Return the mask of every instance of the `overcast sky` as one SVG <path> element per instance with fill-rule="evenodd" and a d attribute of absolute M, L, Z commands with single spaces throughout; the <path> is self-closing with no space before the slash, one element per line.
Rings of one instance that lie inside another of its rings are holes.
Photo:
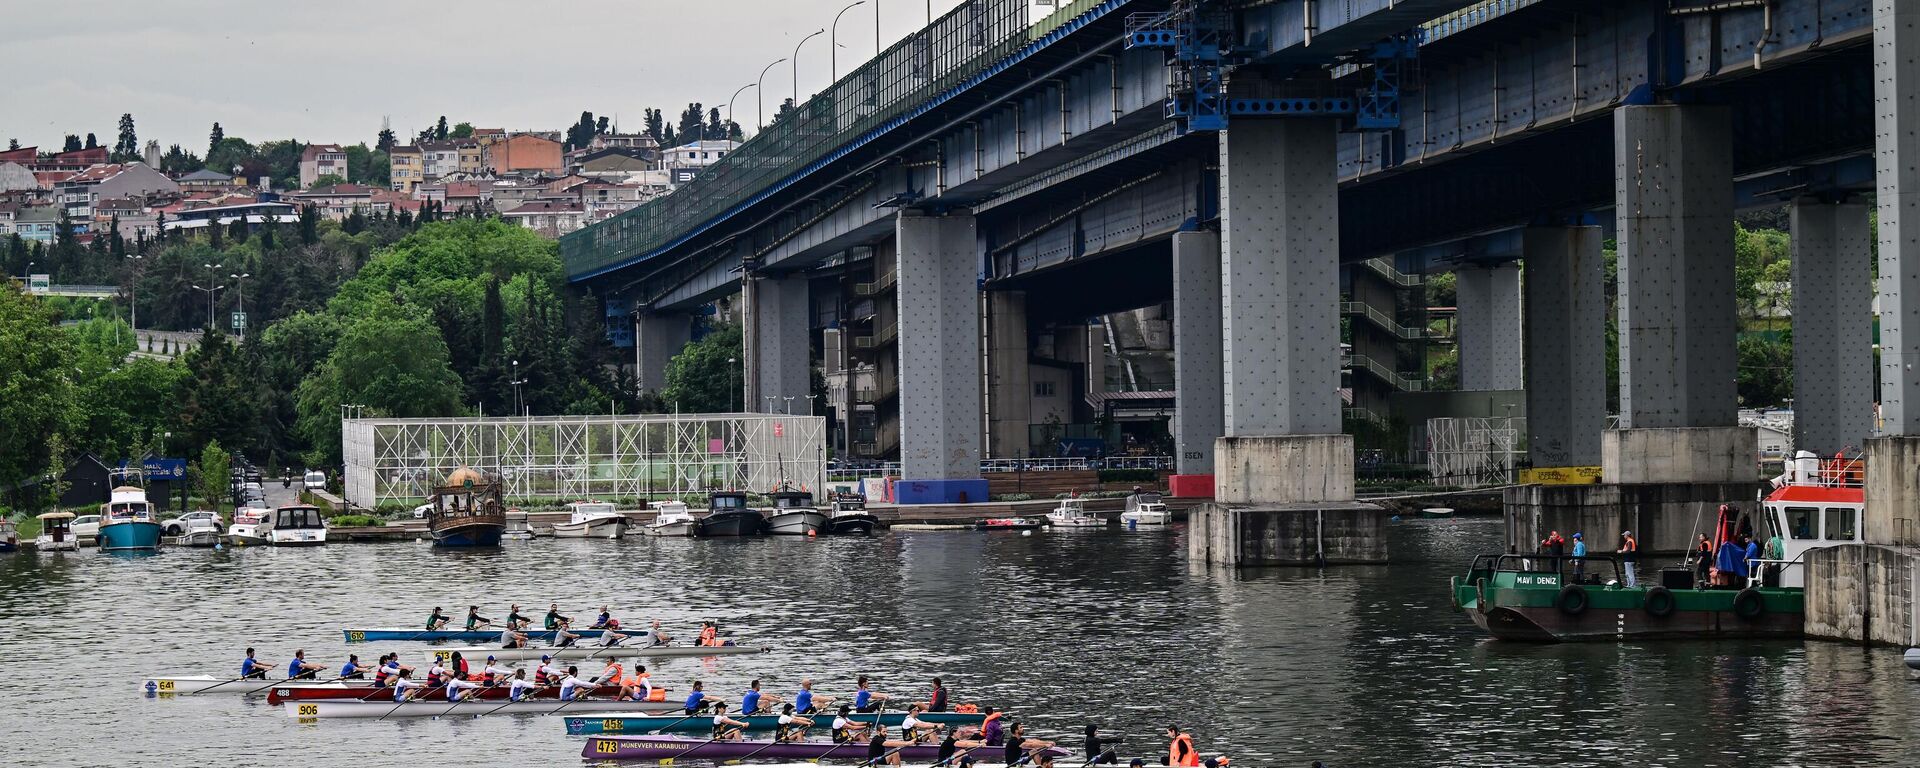
<path fill-rule="evenodd" d="M 220 121 L 226 134 L 254 141 L 297 138 L 308 142 L 373 143 L 385 117 L 403 142 L 444 114 L 450 121 L 513 129 L 563 129 L 585 110 L 616 117 L 624 132 L 639 130 L 644 107 L 661 107 L 673 122 L 689 101 L 719 107 L 769 63 L 790 55 L 799 39 L 830 24 L 835 13 L 854 0 L 624 0 L 463 0 L 432 2 L 386 0 L 17 0 L 0 17 L 0 136 L 57 150 L 65 134 L 95 133 L 104 146 L 114 143 L 120 114 L 133 113 L 138 137 L 204 153 L 212 123 Z M 926 0 L 866 0 L 840 20 L 838 61 L 842 74 L 875 54 L 875 5 L 878 1 L 884 46 L 925 25 Z M 805 43 L 799 66 L 800 91 L 810 94 L 830 81 L 827 36 Z M 783 63 L 765 77 L 769 112 L 792 92 L 793 72 Z M 734 119 L 750 129 L 755 119 L 752 88 L 734 105 Z M 936 16 L 958 0 L 932 0 Z"/>

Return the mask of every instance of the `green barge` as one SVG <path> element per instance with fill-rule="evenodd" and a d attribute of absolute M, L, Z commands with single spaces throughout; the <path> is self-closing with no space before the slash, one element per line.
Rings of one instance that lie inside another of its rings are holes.
<path fill-rule="evenodd" d="M 1582 558 L 1484 554 L 1476 558 L 1466 576 L 1451 578 L 1452 606 L 1470 616 L 1474 623 L 1498 639 L 1538 642 L 1601 641 L 1635 639 L 1801 637 L 1805 592 L 1796 587 L 1693 588 L 1689 571 L 1685 588 L 1660 585 L 1625 587 L 1617 577 L 1619 564 L 1608 556 Z"/>

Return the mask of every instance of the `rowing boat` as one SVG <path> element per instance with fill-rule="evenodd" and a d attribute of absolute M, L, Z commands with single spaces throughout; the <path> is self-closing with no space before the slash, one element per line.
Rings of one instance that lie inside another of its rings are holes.
<path fill-rule="evenodd" d="M 568 735 L 590 735 L 668 731 L 691 732 L 709 732 L 712 727 L 712 718 L 708 716 L 686 717 L 678 714 L 652 715 L 641 713 L 617 713 L 586 717 L 568 717 L 565 724 Z M 946 725 L 980 725 L 984 719 L 983 713 L 922 713 L 917 716 L 923 722 Z M 898 727 L 906 716 L 904 712 L 850 714 L 846 717 L 853 722 L 872 722 L 877 715 L 881 724 L 890 727 Z M 777 726 L 779 715 L 730 715 L 733 719 L 748 723 L 747 730 L 772 730 Z M 835 715 L 822 713 L 809 716 L 815 723 L 814 730 L 824 732 Z"/>
<path fill-rule="evenodd" d="M 713 741 L 681 736 L 597 736 L 587 740 L 581 753 L 584 759 L 647 759 L 676 760 L 697 757 L 710 761 L 742 758 L 750 755 L 757 758 L 812 761 L 824 759 L 867 760 L 870 747 L 864 743 L 838 744 L 826 741 L 773 742 L 768 740 Z M 902 762 L 930 762 L 938 759 L 939 744 L 925 744 L 897 748 Z M 1071 755 L 1069 751 L 1051 746 L 1044 751 L 1057 758 Z M 987 747 L 982 750 L 997 750 L 1001 747 Z"/>
<path fill-rule="evenodd" d="M 416 630 L 401 628 L 350 628 L 342 630 L 347 643 L 396 641 L 407 642 L 413 641 L 485 643 L 499 641 L 505 629 L 472 630 L 455 629 L 439 630 Z M 550 642 L 555 634 L 550 630 L 529 630 L 523 631 L 530 641 Z M 584 638 L 598 638 L 605 631 L 600 629 L 582 629 L 572 631 Z"/>
<path fill-rule="evenodd" d="M 267 689 L 277 685 L 290 688 L 329 687 L 343 687 L 341 683 L 333 682 L 250 679 L 237 680 L 218 678 L 208 675 L 170 675 L 143 679 L 139 684 L 141 693 L 149 697 L 180 695 L 205 692 L 227 694 L 265 693 Z"/>
<path fill-rule="evenodd" d="M 727 646 L 707 646 L 645 645 L 602 647 L 590 645 L 576 645 L 562 648 L 534 647 L 510 649 L 484 646 L 478 647 L 435 649 L 425 653 L 430 660 L 445 662 L 455 653 L 460 653 L 464 659 L 479 660 L 491 656 L 500 661 L 515 661 L 536 660 L 545 655 L 560 660 L 606 659 L 644 657 L 652 658 L 693 657 L 765 653 L 769 648 L 737 645 Z"/>
<path fill-rule="evenodd" d="M 548 699 L 531 701 L 509 702 L 483 700 L 452 703 L 445 701 L 443 695 L 408 702 L 343 700 L 289 701 L 282 705 L 288 717 L 299 719 L 444 717 L 448 716 L 494 714 L 536 714 L 540 715 L 622 711 L 631 710 L 637 703 L 605 699 L 589 699 L 561 702 Z"/>
<path fill-rule="evenodd" d="M 351 686 L 317 687 L 274 687 L 268 691 L 268 704 L 276 706 L 289 701 L 307 701 L 324 700 L 347 701 L 357 700 L 372 701 L 384 700 L 392 703 L 392 687 L 375 687 L 369 683 L 357 683 Z M 506 701 L 509 696 L 509 686 L 502 684 L 491 687 L 476 689 L 472 697 L 485 700 Z M 558 686 L 547 686 L 535 689 L 522 698 L 558 700 Z M 609 695 L 615 694 L 615 686 L 609 684 L 598 689 L 601 694 Z"/>

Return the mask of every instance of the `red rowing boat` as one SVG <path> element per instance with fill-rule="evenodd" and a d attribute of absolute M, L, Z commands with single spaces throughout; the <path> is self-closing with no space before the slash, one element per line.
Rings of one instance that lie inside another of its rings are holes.
<path fill-rule="evenodd" d="M 276 686 L 268 691 L 268 703 L 274 707 L 288 701 L 329 700 L 392 700 L 393 694 L 391 687 L 376 688 L 370 682 L 354 681 L 319 686 L 305 687 Z M 471 697 L 477 699 L 507 701 L 510 689 L 506 684 L 493 687 L 478 689 Z M 559 689 L 556 685 L 535 690 L 522 698 L 543 699 L 558 699 Z M 610 686 L 604 686 L 599 690 L 610 695 L 615 690 Z M 435 689 L 434 694 L 444 693 L 444 690 Z M 642 707 L 642 703 L 634 702 L 637 709 Z"/>

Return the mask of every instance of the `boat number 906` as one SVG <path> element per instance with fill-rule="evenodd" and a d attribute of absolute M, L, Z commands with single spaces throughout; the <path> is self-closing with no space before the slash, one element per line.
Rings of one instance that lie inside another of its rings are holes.
<path fill-rule="evenodd" d="M 297 715 L 305 717 L 310 717 L 317 716 L 318 710 L 318 706 L 314 704 L 301 704 L 297 706 Z"/>

